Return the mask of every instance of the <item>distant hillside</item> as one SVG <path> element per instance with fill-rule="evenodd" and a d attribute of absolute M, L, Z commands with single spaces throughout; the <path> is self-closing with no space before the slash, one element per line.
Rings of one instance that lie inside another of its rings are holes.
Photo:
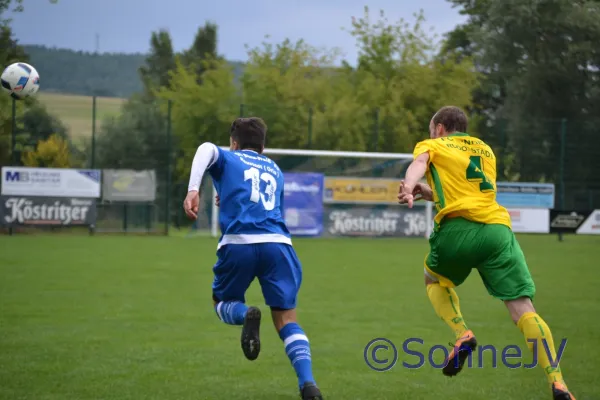
<path fill-rule="evenodd" d="M 107 97 L 128 97 L 134 93 L 142 91 L 142 85 L 138 72 L 139 67 L 145 63 L 146 54 L 93 53 L 45 47 L 34 45 L 23 45 L 24 49 L 30 57 L 30 62 L 40 73 L 40 82 L 44 91 L 82 95 L 95 95 Z M 238 62 L 233 62 L 237 77 L 242 74 L 243 65 Z"/>
<path fill-rule="evenodd" d="M 45 105 L 49 112 L 56 116 L 67 126 L 71 138 L 75 140 L 76 144 L 80 144 L 84 140 L 89 140 L 91 137 L 93 121 L 92 112 L 92 97 L 88 96 L 51 93 L 44 91 L 37 96 L 41 103 Z M 121 107 L 125 99 L 115 98 L 97 97 L 96 119 L 97 127 L 99 129 L 105 117 L 118 115 L 121 111 Z"/>

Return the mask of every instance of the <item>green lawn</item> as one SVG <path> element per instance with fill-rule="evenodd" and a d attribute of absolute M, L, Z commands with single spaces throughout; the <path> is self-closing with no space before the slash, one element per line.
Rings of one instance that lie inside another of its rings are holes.
<path fill-rule="evenodd" d="M 76 141 L 91 138 L 93 115 L 93 101 L 91 96 L 68 95 L 44 92 L 38 94 L 39 101 L 46 106 L 50 113 L 56 116 L 68 127 L 71 137 Z M 103 118 L 110 115 L 115 115 L 120 112 L 120 108 L 125 99 L 113 98 L 97 97 L 97 119 L 96 126 L 99 130 Z"/>
<path fill-rule="evenodd" d="M 239 329 L 219 322 L 211 306 L 211 267 L 215 259 L 215 241 L 207 238 L 190 239 L 153 237 L 1 236 L 0 241 L 0 399 L 71 400 L 102 399 L 218 400 L 259 399 L 297 399 L 296 379 L 268 317 L 263 320 L 263 351 L 256 362 L 245 361 L 239 346 Z M 400 351 L 405 338 L 420 337 L 426 345 L 411 348 L 421 349 L 453 340 L 450 330 L 435 316 L 423 289 L 422 260 L 427 249 L 425 240 L 297 239 L 296 246 L 304 267 L 304 279 L 299 301 L 300 322 L 311 341 L 315 375 L 326 399 L 359 400 L 405 399 L 526 400 L 551 399 L 542 370 L 492 368 L 490 354 L 483 360 L 484 368 L 467 369 L 451 380 L 429 365 L 412 371 L 402 367 L 402 361 L 414 363 L 415 357 L 401 353 L 397 365 L 388 372 L 377 373 L 367 367 L 363 358 L 364 347 L 373 338 L 384 337 L 394 342 Z M 566 378 L 578 400 L 600 399 L 600 337 L 600 269 L 600 238 L 568 236 L 562 244 L 553 236 L 520 236 L 537 286 L 536 307 L 554 331 L 556 341 L 569 339 L 561 365 Z M 519 330 L 513 326 L 503 305 L 488 296 L 476 273 L 459 290 L 464 317 L 481 343 L 502 347 L 512 344 L 522 345 L 527 363 L 531 359 Z M 258 285 L 252 286 L 248 301 L 263 306 Z M 443 357 L 439 350 L 434 361 Z"/>

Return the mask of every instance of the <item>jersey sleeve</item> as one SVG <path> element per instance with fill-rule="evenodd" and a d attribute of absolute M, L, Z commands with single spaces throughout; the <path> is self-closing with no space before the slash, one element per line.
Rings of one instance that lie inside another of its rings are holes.
<path fill-rule="evenodd" d="M 435 154 L 435 147 L 436 147 L 432 139 L 428 139 L 417 143 L 417 144 L 414 149 L 413 153 L 413 157 L 415 158 L 424 153 L 428 153 L 430 162 L 434 160 Z"/>
<path fill-rule="evenodd" d="M 217 146 L 215 146 L 217 150 L 217 157 L 215 161 L 209 166 L 207 170 L 212 178 L 218 180 L 221 176 L 228 156 L 228 152 L 224 150 Z"/>
<path fill-rule="evenodd" d="M 199 146 L 194 157 L 192 164 L 189 183 L 188 187 L 188 191 L 198 191 L 200 188 L 204 174 L 210 167 L 218 161 L 219 157 L 218 147 L 208 141 Z"/>

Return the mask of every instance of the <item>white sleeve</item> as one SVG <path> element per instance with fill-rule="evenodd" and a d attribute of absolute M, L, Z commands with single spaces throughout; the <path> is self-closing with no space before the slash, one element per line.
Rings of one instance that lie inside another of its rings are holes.
<path fill-rule="evenodd" d="M 204 173 L 210 167 L 218 160 L 219 154 L 218 148 L 213 143 L 206 142 L 199 146 L 193 160 L 190 177 L 188 188 L 188 191 L 198 191 L 200 187 Z"/>

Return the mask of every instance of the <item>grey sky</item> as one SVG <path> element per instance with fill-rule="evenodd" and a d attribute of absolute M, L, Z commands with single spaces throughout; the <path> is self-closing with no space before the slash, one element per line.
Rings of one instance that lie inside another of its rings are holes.
<path fill-rule="evenodd" d="M 231 60 L 246 60 L 244 45 L 259 45 L 267 33 L 274 41 L 279 42 L 286 38 L 304 40 L 315 47 L 340 47 L 350 60 L 355 60 L 356 54 L 353 38 L 340 27 L 349 27 L 351 16 L 361 16 L 364 5 L 368 5 L 373 13 L 383 8 L 391 21 L 403 18 L 413 21 L 412 14 L 422 8 L 429 26 L 439 34 L 449 31 L 464 19 L 444 0 L 254 0 L 250 1 L 236 0 L 59 0 L 59 4 L 53 5 L 44 0 L 26 0 L 24 13 L 14 15 L 13 28 L 17 39 L 24 44 L 37 44 L 90 51 L 94 50 L 96 33 L 100 35 L 100 50 L 111 52 L 147 52 L 150 32 L 163 28 L 170 30 L 176 50 L 182 50 L 190 45 L 199 26 L 208 20 L 216 23 L 219 27 L 219 52 Z"/>

